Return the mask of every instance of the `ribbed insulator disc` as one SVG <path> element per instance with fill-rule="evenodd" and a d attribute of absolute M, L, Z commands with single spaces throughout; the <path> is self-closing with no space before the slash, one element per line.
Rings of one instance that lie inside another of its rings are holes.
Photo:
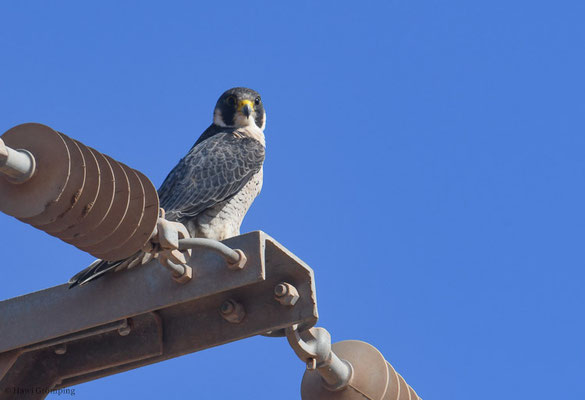
<path fill-rule="evenodd" d="M 86 169 L 85 160 L 80 148 L 73 140 L 68 137 L 57 132 L 57 134 L 63 138 L 68 148 L 70 159 L 70 167 L 69 177 L 65 187 L 59 198 L 55 201 L 49 203 L 42 214 L 28 218 L 19 218 L 23 221 L 36 227 L 52 223 L 60 219 L 75 206 L 81 195 L 85 182 Z"/>
<path fill-rule="evenodd" d="M 112 204 L 106 216 L 97 227 L 92 230 L 84 232 L 69 242 L 81 249 L 94 245 L 102 241 L 116 230 L 123 220 L 128 208 L 130 197 L 130 186 L 126 173 L 119 163 L 105 155 L 114 173 L 114 196 Z"/>
<path fill-rule="evenodd" d="M 75 141 L 81 152 L 85 161 L 86 173 L 84 186 L 77 200 L 70 210 L 53 222 L 42 226 L 34 225 L 50 234 L 55 235 L 64 232 L 80 223 L 86 217 L 88 212 L 95 203 L 100 189 L 100 170 L 95 156 L 89 148 L 79 142 Z"/>
<path fill-rule="evenodd" d="M 30 123 L 18 126 L 6 132 L 2 137 L 6 145 L 14 149 L 24 149 L 32 153 L 37 164 L 33 177 L 20 185 L 0 177 L 0 210 L 80 248 L 99 258 L 110 261 L 120 260 L 132 255 L 142 248 L 153 233 L 158 219 L 159 201 L 156 190 L 150 181 L 141 173 L 44 125 Z"/>
<path fill-rule="evenodd" d="M 399 395 L 402 391 L 403 395 L 405 391 L 403 390 L 400 381 L 399 383 L 400 376 L 388 362 L 387 366 L 389 374 L 389 379 L 388 384 L 385 395 L 383 400 L 393 400 L 402 399 Z M 412 400 L 417 400 L 417 398 L 413 396 Z"/>
<path fill-rule="evenodd" d="M 347 388 L 339 391 L 330 391 L 323 386 L 321 375 L 315 370 L 306 370 L 301 384 L 301 395 L 303 400 L 361 400 L 365 399 L 378 400 L 420 400 L 413 389 L 409 387 L 399 374 L 385 360 L 382 354 L 374 347 L 362 341 L 349 340 L 336 343 L 331 346 L 333 351 L 341 360 L 347 360 L 352 366 L 354 372 Z"/>
<path fill-rule="evenodd" d="M 126 240 L 134 233 L 141 221 L 144 208 L 144 192 L 141 181 L 132 169 L 121 163 L 119 163 L 125 173 L 129 183 L 129 202 L 127 210 L 125 214 L 119 223 L 119 225 L 100 241 L 93 245 L 80 248 L 92 254 L 101 255 L 105 255 L 111 250 L 117 247 Z"/>
<path fill-rule="evenodd" d="M 17 218 L 33 218 L 41 215 L 54 203 L 60 199 L 69 178 L 70 168 L 70 157 L 68 147 L 64 140 L 57 132 L 46 126 L 34 123 L 27 123 L 13 128 L 3 134 L 2 138 L 6 145 L 14 149 L 25 149 L 33 154 L 36 164 L 36 169 L 32 178 L 22 184 L 13 184 L 4 177 L 0 175 L 0 211 Z"/>
<path fill-rule="evenodd" d="M 83 209 L 81 221 L 63 231 L 56 234 L 56 236 L 67 242 L 75 245 L 73 241 L 77 238 L 94 229 L 103 221 L 111 207 L 114 199 L 114 190 L 115 184 L 113 170 L 105 156 L 94 149 L 88 148 L 90 152 L 94 155 L 98 164 L 99 174 L 99 178 L 96 182 L 96 185 L 99 181 L 98 194 L 94 204 L 90 203 Z"/>
<path fill-rule="evenodd" d="M 120 241 L 118 247 L 104 254 L 93 254 L 97 257 L 109 260 L 119 260 L 130 256 L 135 253 L 129 251 L 130 249 L 141 247 L 145 244 L 154 230 L 158 219 L 159 209 L 159 201 L 156 189 L 150 180 L 139 171 L 134 170 L 141 182 L 144 190 L 144 197 L 145 201 L 143 214 L 140 223 L 135 231 L 125 240 Z"/>

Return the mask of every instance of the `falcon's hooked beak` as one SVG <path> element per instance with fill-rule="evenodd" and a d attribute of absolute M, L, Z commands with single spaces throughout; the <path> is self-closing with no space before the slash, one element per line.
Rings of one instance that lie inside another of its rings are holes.
<path fill-rule="evenodd" d="M 249 100 L 241 100 L 238 106 L 238 111 L 240 111 L 247 119 L 251 115 L 254 110 L 253 105 L 253 103 Z"/>

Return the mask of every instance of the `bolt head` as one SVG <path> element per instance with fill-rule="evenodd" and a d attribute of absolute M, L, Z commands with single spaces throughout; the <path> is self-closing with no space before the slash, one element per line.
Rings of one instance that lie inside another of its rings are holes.
<path fill-rule="evenodd" d="M 222 303 L 220 307 L 220 313 L 225 320 L 231 323 L 238 323 L 242 322 L 246 314 L 243 305 L 239 303 L 234 300 L 230 299 Z"/>
<path fill-rule="evenodd" d="M 182 266 L 184 266 L 185 272 L 181 275 L 177 277 L 173 276 L 173 280 L 174 280 L 179 283 L 183 284 L 190 281 L 191 280 L 193 276 L 193 272 L 192 267 L 189 266 L 185 264 Z"/>
<path fill-rule="evenodd" d="M 247 261 L 247 257 L 243 251 L 239 249 L 235 249 L 235 252 L 238 253 L 239 257 L 240 257 L 238 262 L 232 264 L 228 262 L 228 268 L 231 270 L 238 271 L 236 270 L 241 270 L 244 268 Z"/>
<path fill-rule="evenodd" d="M 274 292 L 275 294 L 275 299 L 280 303 L 285 306 L 294 306 L 300 298 L 299 294 L 296 288 L 292 285 L 286 282 L 282 282 L 275 286 Z"/>
<path fill-rule="evenodd" d="M 124 327 L 122 327 L 118 329 L 118 332 L 120 336 L 126 336 L 130 334 L 131 332 L 131 328 L 128 326 Z"/>
<path fill-rule="evenodd" d="M 285 284 L 279 283 L 281 284 L 276 285 L 274 292 L 276 296 L 280 297 L 285 295 L 288 292 L 287 287 Z"/>
<path fill-rule="evenodd" d="M 222 314 L 227 315 L 233 313 L 235 309 L 235 307 L 232 301 L 230 300 L 228 300 L 223 303 L 222 304 L 220 310 Z"/>

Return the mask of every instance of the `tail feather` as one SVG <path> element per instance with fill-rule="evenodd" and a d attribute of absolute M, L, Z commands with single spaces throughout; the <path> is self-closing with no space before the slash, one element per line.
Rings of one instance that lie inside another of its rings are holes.
<path fill-rule="evenodd" d="M 112 261 L 96 260 L 86 268 L 75 275 L 68 281 L 70 289 L 77 286 L 83 285 L 111 271 L 117 271 L 133 267 L 137 265 L 143 264 L 153 258 L 151 254 L 139 251 L 132 256 L 118 261 Z"/>
<path fill-rule="evenodd" d="M 127 260 L 114 261 L 114 262 L 100 260 L 96 260 L 89 266 L 72 277 L 69 281 L 69 289 L 81 285 L 98 278 L 109 271 L 114 269 L 118 266 Z"/>

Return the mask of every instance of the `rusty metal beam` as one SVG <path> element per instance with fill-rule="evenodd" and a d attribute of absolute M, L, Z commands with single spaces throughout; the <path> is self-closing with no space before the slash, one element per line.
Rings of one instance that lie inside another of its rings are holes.
<path fill-rule="evenodd" d="M 127 272 L 112 274 L 82 287 L 70 290 L 64 285 L 0 302 L 0 400 L 14 397 L 43 399 L 51 389 L 58 389 L 270 331 L 276 334 L 294 323 L 306 330 L 318 321 L 313 270 L 263 232 L 253 232 L 223 241 L 230 247 L 242 249 L 248 260 L 243 270 L 230 270 L 221 256 L 209 251 L 195 252 L 188 264 L 193 268 L 193 280 L 182 285 L 170 279 L 167 271 L 156 261 Z M 285 281 L 296 288 L 299 297 L 294 305 L 282 304 L 275 296 L 275 287 Z M 239 318 L 229 318 L 232 304 L 238 304 Z M 46 388 L 38 393 L 21 393 L 39 387 Z"/>

